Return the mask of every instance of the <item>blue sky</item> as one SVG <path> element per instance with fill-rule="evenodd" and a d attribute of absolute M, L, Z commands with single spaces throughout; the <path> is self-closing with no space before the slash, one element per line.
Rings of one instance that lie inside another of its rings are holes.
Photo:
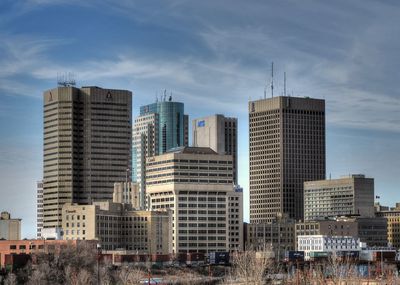
<path fill-rule="evenodd" d="M 400 200 L 400 92 L 398 88 L 400 56 L 400 3 L 393 1 L 354 0 L 322 1 L 238 1 L 139 1 L 11 0 L 1 0 L 0 8 L 0 210 L 9 210 L 12 215 L 23 219 L 23 237 L 33 237 L 35 233 L 36 180 L 42 177 L 42 91 L 55 87 L 58 73 L 73 72 L 79 86 L 90 85 L 131 90 L 134 94 L 134 115 L 138 114 L 139 105 L 153 102 L 157 94 L 166 89 L 173 94 L 174 100 L 184 102 L 186 111 L 192 118 L 217 113 L 239 117 L 239 181 L 245 189 L 245 218 L 248 219 L 248 124 L 247 103 L 249 99 L 260 99 L 263 95 L 264 87 L 269 78 L 271 61 L 275 61 L 275 95 L 283 93 L 283 71 L 287 72 L 287 91 L 293 96 L 307 96 L 325 99 L 327 108 L 327 174 L 334 178 L 351 173 L 362 173 L 375 178 L 375 191 L 383 203 L 391 205 Z"/>

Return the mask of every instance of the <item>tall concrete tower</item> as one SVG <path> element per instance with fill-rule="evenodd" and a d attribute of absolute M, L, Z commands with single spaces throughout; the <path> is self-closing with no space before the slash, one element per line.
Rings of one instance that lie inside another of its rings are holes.
<path fill-rule="evenodd" d="M 126 180 L 127 172 L 131 165 L 132 101 L 132 95 L 131 91 L 106 89 L 95 87 L 88 87 L 76 88 L 72 86 L 54 88 L 44 92 L 44 156 L 43 191 L 43 229 L 61 228 L 62 206 L 66 203 L 73 203 L 88 204 L 97 200 L 111 200 L 113 196 L 114 182 Z"/>
<path fill-rule="evenodd" d="M 276 216 L 287 213 L 290 218 L 303 219 L 304 214 L 303 203 L 303 182 L 325 179 L 325 101 L 319 99 L 288 97 L 281 96 L 249 102 L 249 122 L 250 172 L 250 223 L 256 223 L 271 222 L 275 220 Z"/>

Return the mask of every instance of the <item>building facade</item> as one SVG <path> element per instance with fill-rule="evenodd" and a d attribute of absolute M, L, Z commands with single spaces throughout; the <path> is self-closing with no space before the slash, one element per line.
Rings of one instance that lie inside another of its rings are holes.
<path fill-rule="evenodd" d="M 4 268 L 7 255 L 14 254 L 37 254 L 41 253 L 52 254 L 58 254 L 60 251 L 68 246 L 80 248 L 78 247 L 87 247 L 96 249 L 97 241 L 74 241 L 52 240 L 49 241 L 45 240 L 31 240 L 25 239 L 23 240 L 0 240 L 0 269 Z"/>
<path fill-rule="evenodd" d="M 375 217 L 367 218 L 356 216 L 351 216 L 347 217 L 343 216 L 344 217 L 329 218 L 318 220 L 299 222 L 296 223 L 296 241 L 298 236 L 311 236 L 315 235 L 334 236 L 350 236 L 357 237 L 369 247 L 386 247 L 388 243 L 387 223 L 384 218 Z"/>
<path fill-rule="evenodd" d="M 37 181 L 37 237 L 38 239 L 42 238 L 42 232 L 41 234 L 43 227 L 43 181 Z"/>
<path fill-rule="evenodd" d="M 114 185 L 113 202 L 131 205 L 132 208 L 138 210 L 141 208 L 140 205 L 140 196 L 138 183 L 132 182 L 120 182 L 118 183 L 114 183 Z"/>
<path fill-rule="evenodd" d="M 244 240 L 243 219 L 243 188 L 239 187 L 240 186 L 235 186 L 234 191 L 228 197 L 228 212 L 229 218 L 228 216 L 229 232 L 228 230 L 229 235 L 228 240 L 229 238 L 229 251 L 244 251 L 244 246 L 243 242 Z"/>
<path fill-rule="evenodd" d="M 396 207 L 392 208 L 386 207 L 382 210 L 376 212 L 376 216 L 385 218 L 387 221 L 387 237 L 389 246 L 392 246 L 398 249 L 400 248 L 400 204 L 396 202 Z"/>
<path fill-rule="evenodd" d="M 242 192 L 234 191 L 232 157 L 227 155 L 219 155 L 210 148 L 188 147 L 183 147 L 158 156 L 148 158 L 146 175 L 149 206 L 150 210 L 171 209 L 173 217 L 172 225 L 173 237 L 173 253 L 198 252 L 229 251 L 231 241 L 234 247 L 243 243 L 241 236 L 236 234 L 240 228 L 242 213 L 241 197 Z M 230 209 L 232 203 L 236 204 Z M 230 234 L 231 229 L 235 234 Z"/>
<path fill-rule="evenodd" d="M 367 178 L 363 175 L 351 175 L 351 176 L 338 179 L 304 182 L 304 220 L 312 220 L 326 217 L 330 217 L 350 215 L 359 215 L 363 217 L 374 217 L 374 178 Z"/>
<path fill-rule="evenodd" d="M 249 110 L 250 160 L 250 223 L 268 223 L 273 221 L 278 214 L 287 214 L 296 220 L 303 219 L 303 183 L 307 181 L 325 179 L 325 101 L 317 99 L 288 97 L 276 97 L 254 101 L 250 101 L 248 106 Z"/>
<path fill-rule="evenodd" d="M 347 251 L 361 251 L 361 243 L 359 239 L 351 236 L 333 236 L 316 235 L 312 236 L 298 236 L 298 251 L 304 251 L 305 260 L 309 260 L 313 253 L 333 253 Z"/>
<path fill-rule="evenodd" d="M 358 226 L 358 236 L 362 242 L 366 243 L 368 247 L 388 247 L 388 236 L 389 232 L 388 227 L 388 222 L 385 218 L 381 217 L 357 217 L 356 219 Z"/>
<path fill-rule="evenodd" d="M 108 202 L 95 202 L 91 205 L 65 204 L 63 208 L 63 221 L 62 226 L 64 230 L 63 240 L 98 240 L 103 250 L 132 250 L 139 253 L 156 254 L 166 254 L 170 253 L 171 248 L 171 231 L 170 227 L 171 219 L 171 214 L 167 211 L 149 211 L 133 210 L 130 205 L 106 201 Z"/>
<path fill-rule="evenodd" d="M 159 151 L 158 145 L 159 115 L 156 113 L 152 113 L 139 116 L 135 119 L 133 130 L 132 169 L 132 181 L 137 182 L 140 190 L 140 204 L 142 209 L 145 209 L 146 205 L 145 199 L 146 195 L 145 191 L 146 185 L 146 158 L 153 156 L 158 155 Z"/>
<path fill-rule="evenodd" d="M 297 240 L 299 236 L 339 236 L 349 236 L 358 237 L 358 223 L 353 219 L 325 219 L 323 220 L 308 221 L 302 222 L 297 222 L 296 225 L 295 233 L 296 249 L 298 249 Z"/>
<path fill-rule="evenodd" d="M 220 114 L 209 116 L 192 120 L 193 146 L 196 147 L 209 147 L 219 154 L 226 155 L 232 155 L 233 159 L 233 180 L 236 186 L 238 184 L 237 161 L 237 143 L 238 135 L 237 118 L 226 117 Z"/>
<path fill-rule="evenodd" d="M 188 145 L 187 137 L 188 131 L 188 117 L 184 113 L 184 104 L 179 102 L 172 102 L 172 98 L 170 97 L 169 101 L 161 101 L 140 107 L 140 116 L 151 114 L 158 114 L 158 129 L 156 129 L 158 142 L 157 145 L 158 149 L 157 153 L 162 154 L 171 149 Z"/>
<path fill-rule="evenodd" d="M 62 206 L 66 203 L 72 203 L 89 204 L 94 201 L 99 200 L 112 199 L 114 181 L 126 181 L 127 168 L 131 166 L 132 106 L 132 95 L 131 91 L 106 89 L 95 87 L 59 87 L 44 92 L 44 146 L 43 207 L 44 212 L 43 221 L 43 227 L 56 229 L 61 226 L 61 218 Z"/>
<path fill-rule="evenodd" d="M 0 239 L 11 240 L 20 240 L 21 238 L 21 219 L 12 219 L 10 213 L 6 212 L 1 212 L 0 219 Z"/>
<path fill-rule="evenodd" d="M 294 250 L 296 245 L 295 234 L 295 221 L 287 217 L 287 216 L 276 216 L 274 223 L 268 223 L 246 224 L 246 237 L 245 242 L 247 249 L 261 250 L 262 251 L 269 249 L 273 251 L 276 258 L 280 260 L 284 257 L 286 251 Z"/>

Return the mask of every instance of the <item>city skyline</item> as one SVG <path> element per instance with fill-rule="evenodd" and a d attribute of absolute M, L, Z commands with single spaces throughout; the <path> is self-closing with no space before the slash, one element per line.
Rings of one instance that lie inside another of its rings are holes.
<path fill-rule="evenodd" d="M 106 88 L 126 89 L 133 92 L 134 119 L 138 114 L 139 106 L 155 102 L 156 91 L 160 97 L 165 87 L 172 94 L 174 101 L 183 102 L 190 121 L 194 118 L 217 114 L 238 118 L 239 151 L 238 155 L 239 183 L 244 189 L 244 217 L 248 221 L 248 101 L 263 98 L 265 85 L 270 85 L 270 62 L 275 61 L 275 95 L 283 93 L 283 71 L 287 73 L 288 94 L 301 97 L 307 96 L 326 100 L 327 167 L 326 173 L 334 178 L 350 173 L 363 173 L 375 179 L 376 194 L 382 198 L 382 203 L 391 205 L 398 199 L 399 179 L 396 175 L 400 166 L 400 154 L 398 147 L 400 132 L 399 116 L 400 96 L 395 89 L 397 76 L 395 63 L 400 59 L 397 52 L 400 42 L 396 37 L 400 29 L 396 23 L 396 2 L 377 3 L 373 1 L 337 2 L 333 4 L 310 1 L 300 4 L 288 1 L 281 4 L 254 2 L 253 6 L 238 2 L 232 5 L 227 2 L 187 4 L 178 1 L 162 2 L 137 6 L 129 1 L 107 2 L 96 7 L 94 2 L 31 0 L 14 4 L 12 0 L 1 4 L 0 38 L 0 91 L 1 141 L 0 170 L 3 183 L 0 209 L 11 212 L 13 217 L 22 218 L 22 237 L 34 237 L 36 229 L 36 181 L 42 180 L 42 116 L 42 92 L 55 87 L 58 73 L 71 72 L 76 75 L 78 86 L 95 85 Z M 67 21 L 74 16 L 74 22 Z"/>

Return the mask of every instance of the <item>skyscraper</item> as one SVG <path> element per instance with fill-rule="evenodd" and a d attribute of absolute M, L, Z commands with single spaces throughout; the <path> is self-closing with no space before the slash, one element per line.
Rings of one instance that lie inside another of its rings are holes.
<path fill-rule="evenodd" d="M 153 113 L 140 116 L 135 119 L 135 123 L 133 129 L 133 139 L 132 146 L 133 144 L 132 157 L 132 181 L 137 182 L 139 187 L 140 195 L 140 206 L 143 210 L 146 206 L 145 195 L 146 163 L 146 158 L 158 154 L 158 142 L 159 117 L 157 113 Z"/>
<path fill-rule="evenodd" d="M 158 142 L 157 144 L 158 148 L 158 154 L 162 154 L 171 149 L 174 148 L 188 145 L 187 137 L 188 121 L 185 117 L 184 112 L 184 104 L 179 102 L 171 102 L 172 98 L 170 96 L 169 101 L 161 101 L 140 107 L 140 116 L 151 114 L 158 114 L 158 128 L 157 132 Z"/>
<path fill-rule="evenodd" d="M 193 144 L 194 147 L 209 147 L 219 154 L 224 155 L 232 155 L 233 161 L 233 180 L 236 186 L 238 184 L 237 177 L 237 118 L 226 117 L 220 114 L 209 116 L 192 120 Z"/>
<path fill-rule="evenodd" d="M 179 102 L 172 102 L 171 96 L 168 101 L 161 101 L 140 107 L 140 115 L 135 119 L 135 123 L 133 129 L 133 141 L 132 180 L 139 184 L 140 194 L 140 200 L 141 208 L 146 208 L 146 158 L 164 153 L 174 148 L 188 145 L 188 116 L 184 114 L 184 104 Z"/>
<path fill-rule="evenodd" d="M 77 88 L 69 86 L 56 88 L 44 92 L 44 170 L 43 185 L 44 207 L 43 228 L 57 228 L 61 226 L 62 206 L 66 203 L 73 203 L 88 204 L 97 200 L 112 199 L 114 186 L 114 182 L 126 180 L 127 170 L 131 166 L 132 96 L 131 91 L 104 89 L 97 87 L 87 87 Z"/>
<path fill-rule="evenodd" d="M 303 219 L 303 182 L 325 179 L 325 101 L 319 99 L 288 97 L 277 97 L 249 102 L 249 129 L 250 139 L 249 143 L 250 153 L 250 223 L 273 222 L 278 215 L 287 213 L 290 218 Z"/>

